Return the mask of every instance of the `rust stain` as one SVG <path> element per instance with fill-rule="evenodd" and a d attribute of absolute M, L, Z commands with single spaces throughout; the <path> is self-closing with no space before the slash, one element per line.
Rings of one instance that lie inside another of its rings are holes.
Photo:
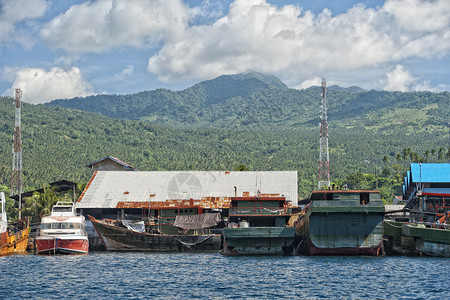
<path fill-rule="evenodd" d="M 116 208 L 134 208 L 155 209 L 182 208 L 195 208 L 200 209 L 206 208 L 217 209 L 230 208 L 231 198 L 229 197 L 205 197 L 201 199 L 174 199 L 163 201 L 119 201 L 116 206 Z"/>
<path fill-rule="evenodd" d="M 129 194 L 129 192 L 127 191 L 125 192 L 123 193 L 125 194 Z"/>

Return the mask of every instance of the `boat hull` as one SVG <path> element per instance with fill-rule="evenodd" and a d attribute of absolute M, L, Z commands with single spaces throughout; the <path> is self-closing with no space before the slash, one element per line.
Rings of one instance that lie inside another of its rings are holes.
<path fill-rule="evenodd" d="M 289 255 L 293 254 L 295 239 L 295 228 L 291 227 L 240 227 L 236 228 L 225 228 L 223 233 L 224 237 L 224 244 L 223 255 Z"/>
<path fill-rule="evenodd" d="M 6 255 L 13 254 L 26 253 L 26 251 L 28 240 L 29 230 L 27 226 L 26 228 L 19 231 L 15 233 L 11 233 L 5 232 L 1 233 L 0 246 L 0 255 Z"/>
<path fill-rule="evenodd" d="M 87 254 L 89 250 L 89 243 L 87 238 L 67 238 L 43 237 L 41 236 L 36 238 L 36 253 L 43 255 L 64 254 Z"/>
<path fill-rule="evenodd" d="M 389 255 L 399 255 L 416 256 L 421 254 L 416 250 L 414 238 L 402 234 L 402 226 L 409 223 L 395 221 L 385 220 L 383 224 L 383 228 L 384 236 L 386 240 L 385 247 L 386 253 Z"/>
<path fill-rule="evenodd" d="M 101 239 L 107 251 L 134 251 L 157 252 L 189 252 L 220 251 L 222 244 L 222 240 L 221 235 L 217 234 L 205 235 L 166 235 L 132 231 L 125 228 L 119 227 L 112 225 L 106 224 L 101 221 L 90 218 L 94 227 Z"/>
<path fill-rule="evenodd" d="M 414 238 L 414 243 L 417 251 L 423 255 L 441 257 L 450 257 L 450 230 L 448 229 L 433 228 L 427 227 L 421 224 L 402 224 L 402 235 Z"/>
<path fill-rule="evenodd" d="M 326 212 L 322 211 L 318 212 L 309 211 L 300 218 L 296 227 L 300 242 L 296 252 L 303 255 L 365 255 L 374 256 L 379 254 L 383 237 L 383 214 L 380 212 L 373 213 L 356 211 L 339 212 L 335 212 L 331 209 Z"/>

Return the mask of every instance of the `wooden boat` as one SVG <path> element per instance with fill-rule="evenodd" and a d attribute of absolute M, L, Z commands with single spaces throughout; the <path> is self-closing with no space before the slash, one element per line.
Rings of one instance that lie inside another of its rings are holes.
<path fill-rule="evenodd" d="M 383 230 L 384 206 L 378 191 L 364 190 L 321 190 L 319 191 L 313 191 L 310 197 L 303 202 L 309 203 L 304 208 L 299 218 L 296 223 L 296 233 L 300 241 L 296 251 L 297 253 L 307 255 L 379 255 L 383 237 Z"/>
<path fill-rule="evenodd" d="M 55 254 L 87 254 L 89 250 L 89 243 L 87 233 L 85 229 L 85 220 L 84 216 L 76 215 L 74 204 L 71 202 L 58 202 L 52 209 L 51 215 L 42 218 L 39 232 L 35 240 L 36 245 L 35 250 L 37 254 L 46 254 L 50 255 Z"/>
<path fill-rule="evenodd" d="M 21 253 L 26 253 L 29 231 L 28 224 L 22 221 L 17 222 L 15 226 L 10 225 L 8 228 L 6 209 L 6 200 L 5 196 L 2 191 L 0 194 L 1 211 L 0 220 L 0 255 L 5 255 Z"/>
<path fill-rule="evenodd" d="M 217 251 L 221 249 L 222 245 L 221 234 L 216 233 L 213 228 L 217 226 L 222 221 L 220 213 L 201 213 L 201 208 L 191 206 L 188 208 L 181 209 L 177 207 L 165 206 L 160 204 L 155 211 L 151 210 L 150 214 L 157 213 L 158 217 L 153 217 L 141 219 L 135 221 L 123 219 L 115 220 L 107 220 L 109 219 L 98 220 L 91 216 L 88 216 L 107 251 L 137 251 L 160 252 L 208 251 Z"/>
<path fill-rule="evenodd" d="M 289 255 L 293 253 L 296 236 L 294 227 L 289 226 L 289 222 L 292 214 L 292 208 L 287 202 L 285 197 L 269 196 L 260 195 L 252 197 L 235 197 L 231 198 L 231 203 L 228 228 L 224 228 L 223 234 L 224 238 L 224 244 L 223 255 Z"/>

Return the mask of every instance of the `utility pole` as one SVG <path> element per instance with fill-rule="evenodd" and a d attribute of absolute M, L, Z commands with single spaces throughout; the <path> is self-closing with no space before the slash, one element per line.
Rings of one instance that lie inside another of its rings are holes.
<path fill-rule="evenodd" d="M 22 102 L 21 104 L 22 92 L 20 89 L 15 89 L 15 124 L 13 140 L 13 150 L 12 148 L 13 156 L 12 174 L 11 187 L 11 196 L 15 194 L 19 195 L 19 205 L 18 218 L 20 221 L 21 217 L 22 201 L 21 197 L 23 192 L 23 182 L 22 159 L 22 151 L 21 128 L 21 110 Z"/>
<path fill-rule="evenodd" d="M 322 78 L 322 95 L 320 131 L 320 144 L 319 165 L 318 190 L 327 189 L 330 187 L 330 165 L 329 160 L 328 139 L 327 116 L 327 111 L 326 88 L 326 82 L 325 78 Z"/>

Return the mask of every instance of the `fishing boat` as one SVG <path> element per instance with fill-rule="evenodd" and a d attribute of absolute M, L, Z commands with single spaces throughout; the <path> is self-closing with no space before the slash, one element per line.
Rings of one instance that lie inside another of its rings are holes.
<path fill-rule="evenodd" d="M 288 255 L 293 254 L 296 239 L 294 226 L 289 226 L 289 221 L 292 216 L 292 206 L 287 202 L 285 197 L 257 195 L 259 196 L 235 197 L 231 197 L 231 205 L 229 213 L 229 222 L 228 227 L 223 230 L 224 242 L 223 255 Z"/>
<path fill-rule="evenodd" d="M 310 255 L 379 255 L 383 237 L 383 221 L 385 209 L 379 191 L 365 190 L 320 190 L 312 192 L 311 196 L 299 203 L 306 203 L 296 224 L 296 233 L 299 238 L 300 242 L 296 250 L 297 254 Z"/>
<path fill-rule="evenodd" d="M 85 229 L 85 220 L 84 216 L 76 214 L 74 204 L 71 202 L 57 202 L 57 204 L 53 206 L 51 214 L 42 218 L 39 232 L 35 240 L 36 245 L 35 249 L 36 253 L 41 254 L 53 255 L 56 254 L 87 254 L 89 249 L 89 243 L 87 233 Z"/>
<path fill-rule="evenodd" d="M 220 230 L 218 227 L 223 222 L 219 212 L 204 213 L 202 207 L 196 204 L 191 200 L 183 200 L 173 201 L 169 200 L 167 201 L 156 201 L 152 203 L 152 207 L 148 209 L 147 216 L 134 217 L 130 216 L 123 218 L 119 218 L 115 220 L 107 219 L 98 220 L 92 216 L 88 216 L 107 251 L 133 251 L 166 252 L 205 251 L 217 251 L 221 249 L 222 245 Z"/>
<path fill-rule="evenodd" d="M 5 196 L 2 191 L 0 194 L 1 211 L 0 220 L 0 232 L 1 236 L 0 241 L 0 255 L 4 255 L 20 253 L 26 253 L 28 238 L 29 233 L 28 224 L 22 221 L 18 221 L 17 224 L 8 224 L 6 210 L 6 200 Z"/>

